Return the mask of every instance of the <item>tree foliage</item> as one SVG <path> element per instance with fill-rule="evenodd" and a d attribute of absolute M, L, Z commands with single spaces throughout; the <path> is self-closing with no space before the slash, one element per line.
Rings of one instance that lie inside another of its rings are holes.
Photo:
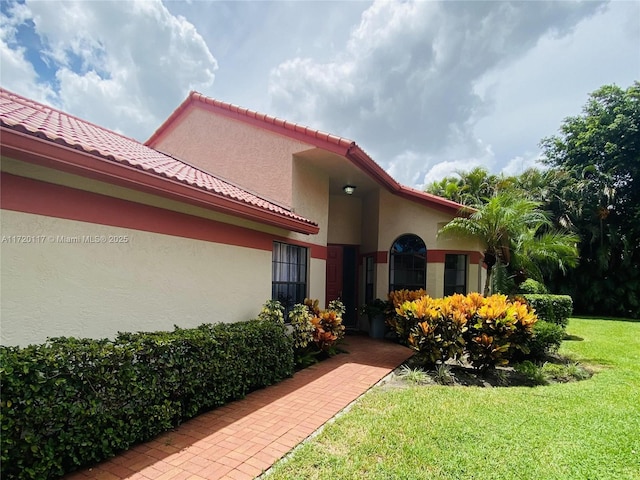
<path fill-rule="evenodd" d="M 430 193 L 441 196 L 462 204 L 471 206 L 485 203 L 497 193 L 503 190 L 509 190 L 517 180 L 513 177 L 506 177 L 502 175 L 498 175 L 490 174 L 486 168 L 482 167 L 476 167 L 467 172 L 463 171 L 457 172 L 455 176 L 445 178 L 440 181 L 434 182 L 425 189 Z"/>
<path fill-rule="evenodd" d="M 487 275 L 483 295 L 489 296 L 494 267 L 508 267 L 513 271 L 524 274 L 520 281 L 529 276 L 541 280 L 544 267 L 555 266 L 564 271 L 566 266 L 575 266 L 578 260 L 577 237 L 566 233 L 550 230 L 551 222 L 547 213 L 540 209 L 540 203 L 523 197 L 512 191 L 506 190 L 488 199 L 485 204 L 476 205 L 477 210 L 468 217 L 457 217 L 440 230 L 439 235 L 460 236 L 477 239 L 484 247 L 484 260 L 487 266 Z"/>
<path fill-rule="evenodd" d="M 576 312 L 612 316 L 640 318 L 640 82 L 636 82 L 626 90 L 614 85 L 604 86 L 591 94 L 581 114 L 564 120 L 557 135 L 542 140 L 541 144 L 548 170 L 530 169 L 516 177 L 497 176 L 480 167 L 431 184 L 426 190 L 466 205 L 483 205 L 502 192 L 512 192 L 515 196 L 539 203 L 557 229 L 574 232 L 579 238 L 580 263 L 577 268 L 564 272 L 551 269 L 553 261 L 540 262 L 533 250 L 544 252 L 547 240 L 557 246 L 548 227 L 543 227 L 534 233 L 528 232 L 512 241 L 518 244 L 513 251 L 523 252 L 505 270 L 499 263 L 496 277 L 501 281 L 523 269 L 534 278 L 542 276 L 553 291 L 569 294 L 574 298 Z"/>
<path fill-rule="evenodd" d="M 565 119 L 557 136 L 544 139 L 541 144 L 546 156 L 546 161 L 557 173 L 559 180 L 553 187 L 556 202 L 548 204 L 557 220 L 572 225 L 581 237 L 580 247 L 582 259 L 580 267 L 559 282 L 558 287 L 575 297 L 576 310 L 588 313 L 640 318 L 640 84 L 636 82 L 626 90 L 616 86 L 603 86 L 591 95 L 581 115 Z"/>

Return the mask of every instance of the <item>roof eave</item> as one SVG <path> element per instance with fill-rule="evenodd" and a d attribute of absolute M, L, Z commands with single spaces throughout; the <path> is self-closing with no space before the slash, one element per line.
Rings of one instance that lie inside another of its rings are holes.
<path fill-rule="evenodd" d="M 183 183 L 176 180 L 116 162 L 107 160 L 89 153 L 2 126 L 0 129 L 2 141 L 2 154 L 8 157 L 82 176 L 141 191 L 226 214 L 304 234 L 317 234 L 320 228 L 315 224 L 286 216 L 255 206 Z"/>
<path fill-rule="evenodd" d="M 392 193 L 446 213 L 460 215 L 467 215 L 474 210 L 449 200 L 412 189 L 397 182 L 364 151 L 354 141 L 323 132 L 301 125 L 207 97 L 192 90 L 188 96 L 144 144 L 153 148 L 165 134 L 179 122 L 179 118 L 188 108 L 195 107 L 206 108 L 218 114 L 303 142 L 345 157 L 373 178 L 381 185 Z"/>
<path fill-rule="evenodd" d="M 354 143 L 344 155 L 383 186 L 389 191 L 394 194 L 407 199 L 421 203 L 431 208 L 451 214 L 463 214 L 469 209 L 463 205 L 425 192 L 421 192 L 401 184 L 394 179 L 383 169 L 365 152 L 356 144 Z"/>

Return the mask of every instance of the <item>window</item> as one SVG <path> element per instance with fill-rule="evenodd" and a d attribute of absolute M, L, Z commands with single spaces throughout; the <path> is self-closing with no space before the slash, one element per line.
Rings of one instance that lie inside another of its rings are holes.
<path fill-rule="evenodd" d="M 404 289 L 413 290 L 424 289 L 426 285 L 426 245 L 417 235 L 403 235 L 396 240 L 393 245 L 390 252 L 390 266 L 389 289 L 391 291 Z"/>
<path fill-rule="evenodd" d="M 273 247 L 272 266 L 272 299 L 279 300 L 284 307 L 287 313 L 292 306 L 298 303 L 303 303 L 307 293 L 307 250 L 306 248 L 274 241 Z"/>
<path fill-rule="evenodd" d="M 374 278 L 375 271 L 374 256 L 365 256 L 365 303 L 371 303 L 374 299 L 374 288 L 375 276 Z"/>
<path fill-rule="evenodd" d="M 467 294 L 467 255 L 461 254 L 445 254 L 445 261 L 444 292 L 445 297 L 454 293 Z"/>

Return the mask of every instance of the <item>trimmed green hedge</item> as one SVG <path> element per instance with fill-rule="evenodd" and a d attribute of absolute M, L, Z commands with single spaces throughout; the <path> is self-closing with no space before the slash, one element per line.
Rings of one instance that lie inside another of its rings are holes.
<path fill-rule="evenodd" d="M 524 281 L 518 288 L 518 292 L 524 294 L 547 294 L 548 290 L 544 284 L 538 281 L 529 278 Z"/>
<path fill-rule="evenodd" d="M 176 329 L 172 332 L 121 334 L 113 341 L 69 338 L 52 338 L 44 344 L 21 348 L 0 346 L 0 380 L 2 385 L 0 408 L 2 429 L 1 478 L 35 479 L 56 478 L 79 467 L 103 460 L 135 444 L 149 439 L 204 411 L 242 397 L 250 391 L 272 384 L 293 375 L 293 348 L 282 324 L 253 320 L 248 322 L 225 324 L 206 324 L 194 329 Z"/>
<path fill-rule="evenodd" d="M 568 323 L 568 319 L 573 310 L 573 302 L 571 297 L 567 295 L 535 294 L 526 294 L 522 295 L 530 306 L 535 309 L 538 318 L 544 321 L 557 324 L 566 327 Z"/>
<path fill-rule="evenodd" d="M 529 352 L 524 358 L 543 359 L 547 354 L 557 352 L 565 336 L 565 330 L 561 325 L 540 320 L 533 326 L 533 337 L 528 340 L 527 345 Z"/>

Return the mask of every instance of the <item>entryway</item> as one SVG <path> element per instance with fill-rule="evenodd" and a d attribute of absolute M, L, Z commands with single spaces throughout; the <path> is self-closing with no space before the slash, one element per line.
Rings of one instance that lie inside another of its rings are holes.
<path fill-rule="evenodd" d="M 358 247 L 351 245 L 328 245 L 326 268 L 326 293 L 327 303 L 333 300 L 340 299 L 345 305 L 346 311 L 343 317 L 343 323 L 347 329 L 356 329 L 358 317 L 357 313 L 358 299 L 358 291 L 357 287 L 358 275 Z"/>

